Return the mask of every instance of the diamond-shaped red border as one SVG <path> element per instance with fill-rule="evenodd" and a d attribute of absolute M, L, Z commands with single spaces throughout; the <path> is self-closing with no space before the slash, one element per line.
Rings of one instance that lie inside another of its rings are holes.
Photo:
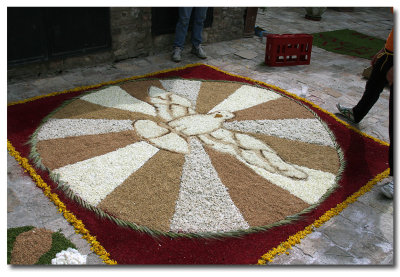
<path fill-rule="evenodd" d="M 46 172 L 37 169 L 36 171 L 65 205 L 85 226 L 110 255 L 111 259 L 116 260 L 118 264 L 256 264 L 262 255 L 287 240 L 289 236 L 293 235 L 307 227 L 329 210 L 345 200 L 369 182 L 388 168 L 388 146 L 384 143 L 355 131 L 339 121 L 332 115 L 320 109 L 311 103 L 302 101 L 311 109 L 316 112 L 321 119 L 325 121 L 336 137 L 337 142 L 343 150 L 346 166 L 339 184 L 339 188 L 326 199 L 323 203 L 310 213 L 304 215 L 302 219 L 291 224 L 273 228 L 267 231 L 245 235 L 240 238 L 206 239 L 195 239 L 181 238 L 173 239 L 164 237 L 157 239 L 146 234 L 120 227 L 108 220 L 99 218 L 94 214 L 72 201 L 60 191 L 55 189 L 55 185 L 50 179 Z M 75 97 L 92 88 L 83 88 L 19 103 L 10 104 L 7 109 L 8 115 L 7 123 L 8 139 L 22 157 L 28 157 L 30 149 L 26 143 L 30 136 L 39 125 L 43 118 L 66 100 Z M 233 81 L 260 85 L 284 92 L 278 88 L 247 78 L 227 73 L 207 65 L 198 64 L 146 75 L 140 78 L 159 78 L 178 77 L 190 79 L 219 80 Z M 264 212 L 260 210 L 260 217 Z"/>

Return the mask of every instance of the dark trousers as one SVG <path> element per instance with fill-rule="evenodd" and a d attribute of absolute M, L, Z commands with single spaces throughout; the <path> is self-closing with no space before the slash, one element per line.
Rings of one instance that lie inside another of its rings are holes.
<path fill-rule="evenodd" d="M 377 101 L 380 95 L 384 88 L 388 83 L 386 77 L 387 72 L 393 65 L 393 55 L 384 54 L 375 63 L 370 77 L 366 84 L 365 90 L 363 95 L 359 102 L 353 109 L 354 118 L 357 123 L 362 120 Z M 393 142 L 394 144 L 393 135 L 393 84 L 390 88 L 389 109 L 389 137 L 390 141 L 389 154 L 389 159 L 390 175 L 393 176 Z"/>

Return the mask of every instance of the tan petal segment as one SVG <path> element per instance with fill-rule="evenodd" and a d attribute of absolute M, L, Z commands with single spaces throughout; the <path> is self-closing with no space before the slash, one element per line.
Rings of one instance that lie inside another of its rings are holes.
<path fill-rule="evenodd" d="M 156 88 L 164 89 L 160 81 L 158 80 L 145 80 L 141 81 L 137 81 L 127 82 L 119 86 L 123 89 L 128 93 L 134 97 L 138 99 L 143 101 L 147 101 L 149 97 L 148 91 L 151 86 L 158 87 Z"/>
<path fill-rule="evenodd" d="M 279 156 L 286 162 L 330 173 L 337 174 L 340 167 L 340 160 L 336 149 L 332 147 L 321 145 L 305 143 L 306 142 L 295 141 L 277 137 L 253 133 L 250 135 L 264 142 L 269 146 L 276 151 Z"/>
<path fill-rule="evenodd" d="M 44 165 L 51 170 L 58 168 L 94 157 L 108 153 L 133 143 L 142 140 L 136 135 L 135 131 L 125 131 L 121 132 L 96 135 L 90 135 L 75 137 L 62 138 L 50 140 L 40 141 L 37 144 L 37 150 L 41 157 L 43 165 Z"/>
<path fill-rule="evenodd" d="M 300 212 L 309 206 L 309 205 L 300 199 L 281 188 L 272 184 L 260 176 L 254 173 L 254 171 L 244 165 L 231 155 L 215 151 L 208 147 L 204 147 L 211 159 L 213 165 L 217 171 L 219 177 L 224 185 L 229 189 L 229 193 L 231 198 L 242 214 L 245 220 L 252 226 L 262 226 L 274 223 L 284 219 L 288 216 L 293 215 Z"/>
<path fill-rule="evenodd" d="M 163 231 L 169 231 L 170 222 L 175 210 L 175 204 L 179 194 L 180 180 L 182 169 L 185 159 L 183 154 L 172 153 L 164 150 L 161 150 L 138 170 L 104 199 L 99 203 L 97 207 L 121 219 L 152 228 Z"/>
<path fill-rule="evenodd" d="M 196 112 L 201 114 L 205 114 L 222 101 L 241 87 L 243 84 L 224 82 L 203 82 L 200 88 L 199 94 L 197 100 L 196 108 Z"/>
<path fill-rule="evenodd" d="M 31 265 L 37 263 L 40 257 L 44 254 L 51 250 L 52 242 L 52 231 L 44 229 L 35 228 L 31 230 L 20 234 L 15 240 L 11 256 L 10 264 L 18 264 Z"/>
<path fill-rule="evenodd" d="M 61 119 L 65 118 L 72 119 L 109 119 L 124 120 L 129 119 L 133 121 L 140 119 L 147 119 L 155 121 L 160 121 L 159 117 L 156 117 L 140 113 L 123 110 L 114 108 L 106 107 L 85 101 L 86 100 L 77 99 L 64 107 L 58 110 L 52 117 Z"/>
<path fill-rule="evenodd" d="M 289 99 L 285 97 L 280 97 L 280 98 L 251 107 L 247 109 L 242 110 L 235 112 L 235 117 L 227 121 L 231 121 L 238 120 L 236 121 L 247 120 L 260 120 L 267 119 L 271 120 L 280 119 L 286 119 L 299 118 L 303 119 L 308 118 L 315 118 L 315 116 L 308 110 L 304 107 L 294 101 Z"/>

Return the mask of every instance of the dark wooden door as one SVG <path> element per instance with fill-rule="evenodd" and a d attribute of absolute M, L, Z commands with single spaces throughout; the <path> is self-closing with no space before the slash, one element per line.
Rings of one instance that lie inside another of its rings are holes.
<path fill-rule="evenodd" d="M 15 64 L 46 60 L 57 57 L 63 57 L 88 53 L 98 50 L 107 49 L 111 48 L 110 23 L 110 17 L 109 8 L 53 7 L 9 7 L 7 11 L 8 14 L 7 25 L 8 64 Z"/>

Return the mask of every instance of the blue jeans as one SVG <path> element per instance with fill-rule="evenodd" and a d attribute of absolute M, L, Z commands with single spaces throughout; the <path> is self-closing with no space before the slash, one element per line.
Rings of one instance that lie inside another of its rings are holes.
<path fill-rule="evenodd" d="M 191 42 L 194 47 L 198 48 L 202 41 L 202 32 L 205 19 L 206 19 L 207 7 L 194 7 L 196 8 L 190 7 L 179 7 L 179 18 L 176 27 L 174 45 L 174 47 L 179 47 L 182 49 L 184 48 L 185 40 L 189 25 L 189 23 L 192 11 L 194 8 L 193 17 L 194 15 L 193 22 L 193 27 L 191 37 Z"/>

